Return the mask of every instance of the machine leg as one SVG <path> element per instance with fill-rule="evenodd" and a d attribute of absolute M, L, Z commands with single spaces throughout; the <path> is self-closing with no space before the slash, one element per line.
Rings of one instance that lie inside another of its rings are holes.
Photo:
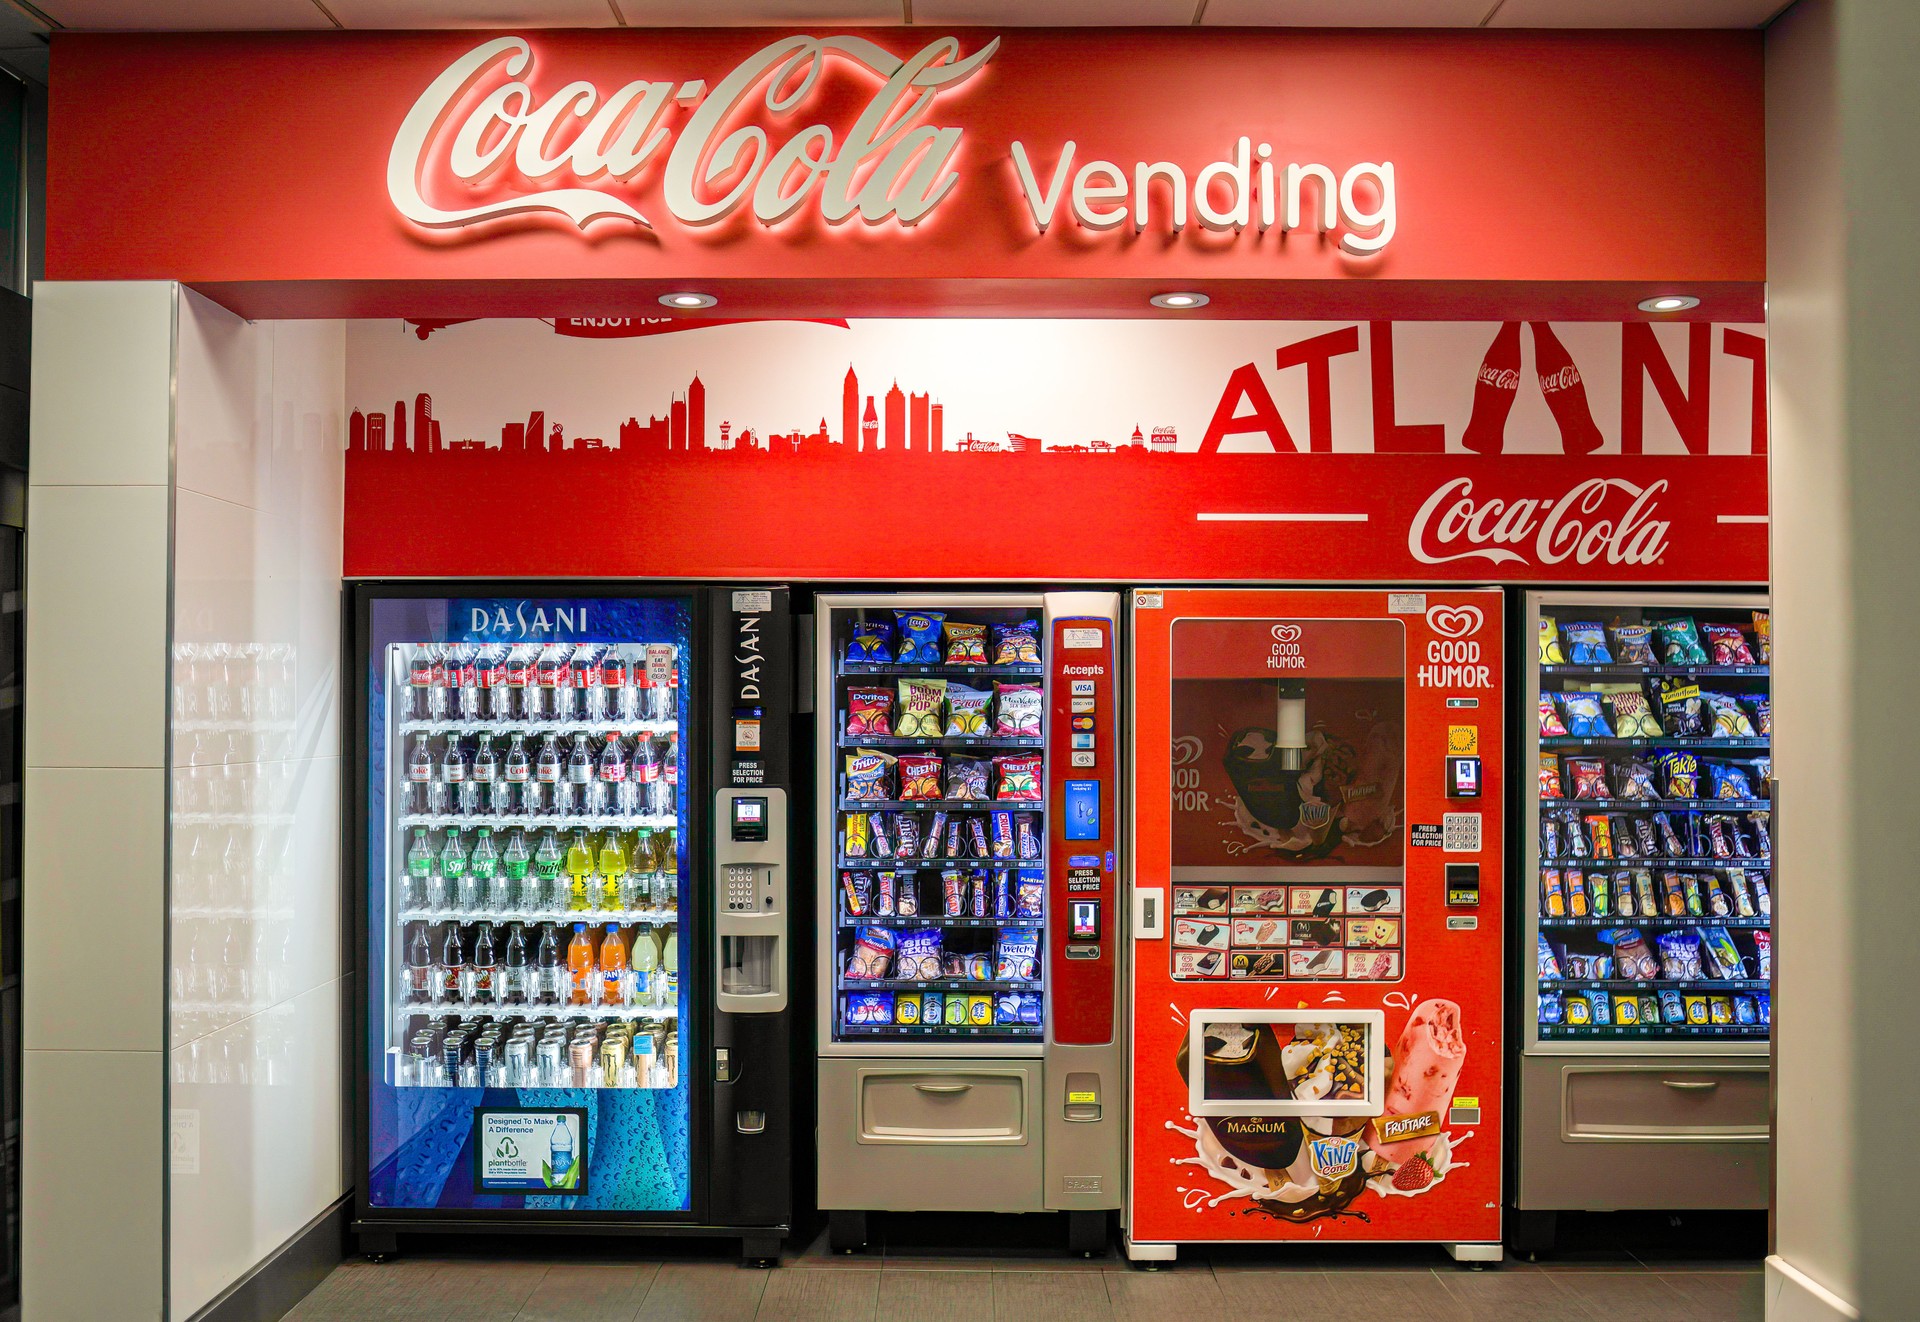
<path fill-rule="evenodd" d="M 1542 1252 L 1551 1252 L 1556 1243 L 1557 1214 L 1550 1210 L 1527 1210 L 1508 1208 L 1505 1215 L 1506 1241 L 1515 1252 L 1532 1257 Z"/>
<path fill-rule="evenodd" d="M 837 1253 L 854 1253 L 864 1248 L 868 1241 L 867 1214 L 863 1211 L 830 1210 L 828 1214 L 829 1224 L 828 1230 L 830 1250 Z"/>
<path fill-rule="evenodd" d="M 743 1237 L 741 1243 L 741 1267 L 773 1267 L 778 1265 L 782 1241 L 779 1237 L 765 1236 L 761 1237 Z"/>
<path fill-rule="evenodd" d="M 1068 1211 L 1068 1253 L 1086 1257 L 1093 1257 L 1104 1253 L 1108 1242 L 1108 1214 L 1103 1211 Z"/>
<path fill-rule="evenodd" d="M 1442 1246 L 1456 1262 L 1467 1264 L 1477 1269 L 1483 1264 L 1501 1262 L 1504 1255 L 1503 1245 L 1496 1243 L 1446 1243 Z"/>
<path fill-rule="evenodd" d="M 1174 1244 L 1158 1243 L 1141 1244 L 1134 1241 L 1129 1234 L 1123 1242 L 1129 1260 L 1150 1271 L 1159 1270 L 1161 1264 L 1174 1262 L 1177 1257 L 1178 1246 Z"/>
<path fill-rule="evenodd" d="M 368 1261 L 378 1263 L 385 1262 L 397 1256 L 398 1250 L 397 1234 L 393 1232 L 375 1231 L 362 1231 L 357 1236 L 360 1252 Z"/>

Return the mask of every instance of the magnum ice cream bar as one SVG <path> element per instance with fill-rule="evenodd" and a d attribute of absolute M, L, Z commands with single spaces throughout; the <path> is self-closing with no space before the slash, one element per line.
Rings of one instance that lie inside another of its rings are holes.
<path fill-rule="evenodd" d="M 1422 1002 L 1409 1018 L 1393 1051 L 1393 1065 L 1385 1096 L 1383 1113 L 1368 1130 L 1368 1143 L 1382 1159 L 1397 1164 L 1430 1146 L 1434 1136 L 1442 1130 L 1465 1055 L 1465 1043 L 1460 1021 L 1460 1007 L 1454 1002 L 1436 999 Z"/>

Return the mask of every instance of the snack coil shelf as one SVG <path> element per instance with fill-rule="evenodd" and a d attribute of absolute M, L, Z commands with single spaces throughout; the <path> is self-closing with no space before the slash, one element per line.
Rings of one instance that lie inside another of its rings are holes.
<path fill-rule="evenodd" d="M 1719 926 L 1731 929 L 1766 930 L 1771 927 L 1771 917 L 1663 916 L 1654 917 L 1589 916 L 1585 917 L 1540 917 L 1540 927 L 1547 930 L 1568 929 L 1578 930 L 1631 927 L 1661 930 L 1682 929 L 1703 926 Z"/>
<path fill-rule="evenodd" d="M 1012 735 L 871 736 L 843 733 L 841 737 L 842 747 L 849 748 L 955 750 L 978 749 L 1040 749 L 1045 741 L 1042 736 Z"/>
<path fill-rule="evenodd" d="M 1042 984 L 1036 979 L 988 979 L 944 978 L 923 980 L 886 978 L 880 979 L 847 978 L 842 976 L 837 979 L 838 990 L 844 992 L 891 991 L 954 991 L 981 994 L 996 992 L 1039 992 Z"/>
<path fill-rule="evenodd" d="M 1669 856 L 1595 858 L 1591 856 L 1574 857 L 1564 855 L 1540 860 L 1541 869 L 1612 871 L 1655 868 L 1672 870 L 1713 871 L 1741 870 L 1750 872 L 1771 871 L 1771 856 L 1747 858 L 1734 857 L 1726 858 L 1709 857 Z"/>
<path fill-rule="evenodd" d="M 1657 993 L 1662 990 L 1713 993 L 1738 992 L 1762 992 L 1770 990 L 1770 983 L 1764 979 L 1654 979 L 1650 980 L 1542 978 L 1538 979 L 1541 990 L 1592 990 Z"/>
<path fill-rule="evenodd" d="M 477 814 L 405 814 L 398 819 L 402 828 L 424 827 L 429 829 L 492 827 L 520 827 L 526 829 L 554 828 L 558 830 L 622 828 L 676 829 L 680 822 L 675 814 L 559 814 L 543 815 L 509 814 Z"/>
<path fill-rule="evenodd" d="M 1041 800 L 968 800 L 946 799 L 906 800 L 865 800 L 843 799 L 839 803 L 839 810 L 849 812 L 903 811 L 964 811 L 985 812 L 997 809 L 1019 811 L 1040 812 L 1044 806 Z"/>
<path fill-rule="evenodd" d="M 401 910 L 398 916 L 400 922 L 458 923 L 465 924 L 484 922 L 570 925 L 576 922 L 598 927 L 610 922 L 624 925 L 647 924 L 654 926 L 672 925 L 679 921 L 678 911 L 657 909 L 557 911 L 516 907 L 503 910 L 464 908 L 427 909 L 411 908 Z"/>
<path fill-rule="evenodd" d="M 433 1018 L 449 1015 L 465 1017 L 483 1015 L 499 1020 L 517 1019 L 528 1020 L 576 1019 L 593 1020 L 620 1019 L 673 1019 L 678 1017 L 678 1003 L 617 1005 L 609 1004 L 512 1004 L 488 1001 L 442 1001 L 404 1002 L 393 1007 L 402 1015 L 420 1015 Z"/>
<path fill-rule="evenodd" d="M 1623 736 L 1587 736 L 1569 735 L 1540 736 L 1539 743 L 1543 749 L 1586 749 L 1670 748 L 1688 750 L 1724 750 L 1767 749 L 1771 741 L 1767 735 L 1715 737 Z"/>
<path fill-rule="evenodd" d="M 1021 859 L 998 857 L 981 858 L 980 857 L 929 859 L 925 858 L 884 860 L 876 859 L 845 859 L 835 865 L 840 869 L 906 872 L 937 871 L 957 868 L 1040 870 L 1046 866 L 1042 858 Z"/>
<path fill-rule="evenodd" d="M 1043 926 L 1044 919 L 1035 917 L 1005 918 L 933 915 L 911 916 L 854 916 L 842 914 L 838 923 L 844 927 L 858 927 L 871 926 L 897 928 L 914 928 L 932 926 L 947 928 L 974 928 L 987 929 L 1010 928 L 1039 929 Z"/>
<path fill-rule="evenodd" d="M 1045 667 L 1038 663 L 1012 663 L 981 665 L 921 664 L 896 663 L 868 663 L 843 660 L 839 663 L 838 674 L 842 677 L 851 678 L 872 676 L 986 678 L 1041 677 Z"/>
<path fill-rule="evenodd" d="M 1573 809 L 1588 813 L 1606 811 L 1678 811 L 1723 812 L 1766 810 L 1772 806 L 1769 800 L 1757 798 L 1724 799 L 1702 798 L 1663 799 L 1589 798 L 1542 797 L 1538 801 L 1544 807 Z"/>
<path fill-rule="evenodd" d="M 1695 676 L 1705 678 L 1767 678 L 1771 668 L 1766 665 L 1640 665 L 1630 664 L 1542 663 L 1537 667 L 1542 676 L 1629 678 L 1645 676 Z"/>
<path fill-rule="evenodd" d="M 602 735 L 616 731 L 625 738 L 642 733 L 657 735 L 675 732 L 679 727 L 678 720 L 626 720 L 611 718 L 598 720 L 574 719 L 545 721 L 469 719 L 414 719 L 402 721 L 399 726 L 400 734 L 475 734 L 483 732 L 498 735 Z"/>
<path fill-rule="evenodd" d="M 1538 1033 L 1543 1040 L 1577 1040 L 1595 1038 L 1607 1039 L 1656 1040 L 1711 1038 L 1732 1038 L 1764 1041 L 1770 1032 L 1769 1025 L 1762 1024 L 1683 1024 L 1589 1025 L 1577 1026 L 1540 1024 Z"/>
<path fill-rule="evenodd" d="M 841 1024 L 838 1030 L 840 1034 L 850 1037 L 884 1037 L 900 1035 L 978 1039 L 1030 1039 L 1040 1037 L 1044 1030 L 1044 1025 L 1000 1025 L 990 1026 L 968 1025 L 897 1024 L 879 1025 Z"/>

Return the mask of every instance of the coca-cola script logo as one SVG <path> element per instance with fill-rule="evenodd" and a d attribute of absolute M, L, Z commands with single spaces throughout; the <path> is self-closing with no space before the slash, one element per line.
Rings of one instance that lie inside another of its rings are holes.
<path fill-rule="evenodd" d="M 429 84 L 403 120 L 390 151 L 387 176 L 390 199 L 404 217 L 421 226 L 444 230 L 537 211 L 562 214 L 583 228 L 594 219 L 615 218 L 650 228 L 653 222 L 615 189 L 634 183 L 654 160 L 664 158 L 660 184 L 667 212 L 686 226 L 712 225 L 746 205 L 758 220 L 772 225 L 799 210 L 818 185 L 818 209 L 826 221 L 919 223 L 954 187 L 958 177 L 951 167 L 963 130 L 920 123 L 941 91 L 965 81 L 993 57 L 998 38 L 963 58 L 956 37 L 937 38 L 904 60 L 864 37 L 795 35 L 768 44 L 710 86 L 703 80 L 633 80 L 605 96 L 591 81 L 571 81 L 540 102 L 524 77 L 534 63 L 530 44 L 516 35 L 487 40 L 453 62 Z M 881 80 L 867 104 L 843 132 L 820 122 L 801 127 L 776 146 L 747 107 L 757 93 L 766 113 L 783 118 L 798 110 L 835 60 L 847 62 Z M 434 201 L 422 181 L 438 161 L 463 186 L 490 179 L 507 160 L 532 188 L 467 206 Z M 677 129 L 668 125 L 673 106 L 695 106 Z M 595 187 L 550 186 L 562 175 Z M 585 121 L 570 137 L 562 127 Z"/>
<path fill-rule="evenodd" d="M 1273 639 L 1279 642 L 1293 642 L 1299 639 L 1302 633 L 1301 625 L 1289 623 L 1282 623 L 1272 626 L 1270 632 Z"/>
<path fill-rule="evenodd" d="M 1454 607 L 1437 605 L 1427 610 L 1426 619 L 1430 628 L 1442 638 L 1453 639 L 1464 638 L 1480 630 L 1484 622 L 1484 614 L 1478 607 L 1469 605 Z"/>
<path fill-rule="evenodd" d="M 1658 518 L 1658 497 L 1670 485 L 1663 479 L 1642 485 L 1620 478 L 1592 478 L 1578 484 L 1556 500 L 1525 498 L 1475 500 L 1471 478 L 1458 478 L 1441 485 L 1420 506 L 1409 527 L 1407 547 L 1415 560 L 1432 565 L 1479 558 L 1494 564 L 1527 563 L 1529 556 L 1539 565 L 1571 563 L 1644 566 L 1657 562 L 1666 549 L 1671 522 Z"/>

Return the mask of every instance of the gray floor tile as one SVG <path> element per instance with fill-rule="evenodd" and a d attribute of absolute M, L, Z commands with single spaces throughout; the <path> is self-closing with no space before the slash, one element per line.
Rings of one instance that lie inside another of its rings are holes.
<path fill-rule="evenodd" d="M 890 1251 L 884 1255 L 884 1270 L 892 1271 L 992 1272 L 996 1266 L 995 1258 L 980 1254 L 977 1250 L 957 1251 L 949 1253 L 931 1249 L 916 1248 L 896 1254 Z"/>
<path fill-rule="evenodd" d="M 1384 1317 L 1400 1322 L 1473 1322 L 1475 1316 L 1449 1293 L 1432 1271 L 1328 1272 L 1292 1270 L 1286 1271 L 1215 1273 L 1227 1316 L 1270 1318 L 1276 1322 L 1331 1318 Z"/>
<path fill-rule="evenodd" d="M 853 1322 L 876 1317 L 881 1273 L 785 1266 L 768 1274 L 757 1316 L 763 1322 Z"/>
<path fill-rule="evenodd" d="M 1709 1272 L 1661 1273 L 1660 1278 L 1676 1290 L 1698 1309 L 1697 1317 L 1723 1319 L 1727 1322 L 1757 1322 L 1765 1317 L 1764 1294 L 1764 1276 L 1758 1272 Z"/>
<path fill-rule="evenodd" d="M 880 1278 L 876 1318 L 912 1322 L 989 1322 L 993 1315 L 992 1276 L 968 1271 L 895 1270 L 890 1267 Z"/>
<path fill-rule="evenodd" d="M 433 1282 L 444 1264 L 439 1261 L 403 1259 L 379 1264 L 351 1260 L 337 1268 L 287 1316 L 303 1322 L 386 1322 L 390 1319 L 409 1318 L 421 1313 L 433 1298 Z"/>
<path fill-rule="evenodd" d="M 1593 1309 L 1565 1283 L 1570 1279 L 1566 1274 L 1517 1269 L 1453 1269 L 1437 1273 L 1437 1278 L 1451 1295 L 1465 1306 L 1475 1322 L 1543 1322 L 1547 1319 L 1569 1322 L 1601 1322 L 1613 1315 Z"/>
<path fill-rule="evenodd" d="M 443 1265 L 430 1286 L 430 1295 L 411 1316 L 419 1322 L 512 1322 L 549 1272 L 548 1262 L 467 1260 Z"/>
<path fill-rule="evenodd" d="M 670 1262 L 662 1265 L 650 1286 L 638 1316 L 648 1322 L 748 1322 L 755 1317 L 772 1270 L 743 1268 L 732 1262 Z"/>
<path fill-rule="evenodd" d="M 1097 1270 L 1081 1272 L 1063 1271 L 995 1271 L 992 1276 L 994 1322 L 1110 1322 L 1114 1315 L 1104 1278 L 1108 1274 Z"/>
<path fill-rule="evenodd" d="M 1764 1271 L 1763 1260 L 1758 1258 L 1702 1258 L 1682 1254 L 1664 1255 L 1654 1250 L 1635 1250 L 1635 1257 L 1649 1269 L 1657 1273 L 1760 1273 Z"/>
<path fill-rule="evenodd" d="M 631 1322 L 640 1309 L 660 1264 L 558 1263 L 551 1267 L 517 1314 L 514 1322 Z"/>
<path fill-rule="evenodd" d="M 1224 1316 L 1224 1301 L 1211 1270 L 1201 1265 L 1182 1270 L 1142 1271 L 1108 1271 L 1104 1277 L 1115 1322 L 1168 1322 L 1172 1319 L 1218 1318 Z"/>
<path fill-rule="evenodd" d="M 1397 1271 L 1430 1272 L 1452 1262 L 1436 1245 L 1408 1245 L 1324 1244 L 1302 1242 L 1298 1243 L 1239 1246 L 1218 1245 L 1182 1252 L 1183 1260 L 1190 1253 L 1206 1257 L 1218 1275 L 1239 1271 L 1278 1271 L 1282 1270 L 1388 1272 Z"/>
<path fill-rule="evenodd" d="M 1509 1268 L 1563 1272 L 1647 1272 L 1647 1267 L 1628 1250 L 1577 1250 L 1552 1252 L 1530 1260 L 1526 1255 L 1509 1252 L 1504 1264 Z"/>
<path fill-rule="evenodd" d="M 851 1254 L 833 1252 L 829 1243 L 828 1231 L 823 1230 L 812 1241 L 804 1245 L 795 1245 L 790 1241 L 782 1252 L 782 1267 L 855 1269 L 879 1271 L 884 1263 L 884 1252 L 877 1246 L 870 1246 L 866 1252 Z"/>
<path fill-rule="evenodd" d="M 1632 1272 L 1609 1271 L 1605 1272 L 1555 1272 L 1556 1283 L 1580 1299 L 1595 1316 L 1614 1318 L 1631 1318 L 1635 1322 L 1699 1322 L 1702 1316 L 1699 1307 L 1662 1278 L 1646 1271 Z"/>

